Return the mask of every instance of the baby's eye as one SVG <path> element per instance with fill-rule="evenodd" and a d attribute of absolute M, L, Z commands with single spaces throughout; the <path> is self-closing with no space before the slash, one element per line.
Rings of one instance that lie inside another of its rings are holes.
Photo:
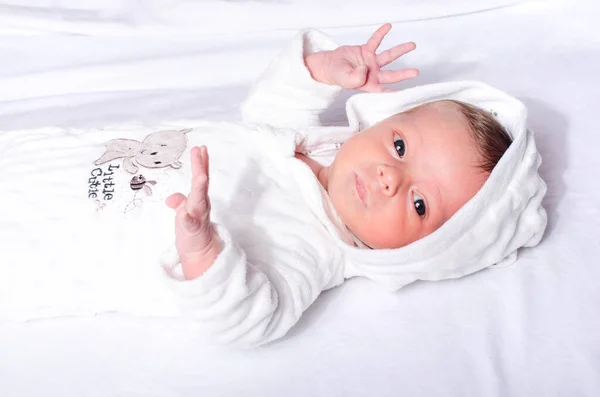
<path fill-rule="evenodd" d="M 406 147 L 405 143 L 403 139 L 396 135 L 394 137 L 394 143 L 395 149 L 399 156 L 402 157 L 403 157 L 405 153 Z"/>
<path fill-rule="evenodd" d="M 413 193 L 413 200 L 415 209 L 418 215 L 422 217 L 425 216 L 426 212 L 426 207 L 424 199 L 419 194 L 415 193 Z"/>

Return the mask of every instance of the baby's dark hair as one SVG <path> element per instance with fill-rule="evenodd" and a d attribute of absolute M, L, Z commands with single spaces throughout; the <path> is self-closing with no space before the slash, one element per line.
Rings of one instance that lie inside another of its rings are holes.
<path fill-rule="evenodd" d="M 491 173 L 491 172 L 512 142 L 511 138 L 504 127 L 498 122 L 491 112 L 482 109 L 473 105 L 454 100 L 445 100 L 444 102 L 449 102 L 456 106 L 468 123 L 471 137 L 475 143 L 478 151 L 481 157 L 481 161 L 477 166 L 486 173 Z"/>
<path fill-rule="evenodd" d="M 489 175 L 513 141 L 505 129 L 495 118 L 492 113 L 467 103 L 455 100 L 442 100 L 423 104 L 405 111 L 404 113 L 412 112 L 426 106 L 437 105 L 449 105 L 457 109 L 462 115 L 469 127 L 469 132 L 474 143 L 481 157 L 481 161 L 476 166 Z"/>

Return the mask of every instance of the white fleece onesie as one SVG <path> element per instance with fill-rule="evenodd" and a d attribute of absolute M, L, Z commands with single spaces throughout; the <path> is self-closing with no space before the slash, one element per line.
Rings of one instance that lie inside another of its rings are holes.
<path fill-rule="evenodd" d="M 302 59 L 308 52 L 335 49 L 336 44 L 320 32 L 303 30 L 273 62 L 254 87 L 242 107 L 242 123 L 174 122 L 151 126 L 122 126 L 93 130 L 67 130 L 55 129 L 1 132 L 0 182 L 5 188 L 1 207 L 13 209 L 2 217 L 0 239 L 14 242 L 3 249 L 6 261 L 20 266 L 0 265 L 0 320 L 16 320 L 117 311 L 141 315 L 172 316 L 182 312 L 198 320 L 206 334 L 218 342 L 249 346 L 263 344 L 284 336 L 321 292 L 355 276 L 368 277 L 393 291 L 416 280 L 437 280 L 460 277 L 496 264 L 515 260 L 517 248 L 537 245 L 547 223 L 541 200 L 547 188 L 537 173 L 540 161 L 531 132 L 525 127 L 526 111 L 521 102 L 486 85 L 473 82 L 457 82 L 429 85 L 394 93 L 354 95 L 346 105 L 349 127 L 321 127 L 319 116 L 341 90 L 313 81 Z M 296 151 L 333 158 L 337 149 L 353 134 L 391 115 L 423 103 L 443 99 L 457 99 L 493 112 L 514 141 L 478 194 L 437 231 L 413 244 L 394 250 L 361 249 L 338 218 L 324 190 L 308 166 L 294 157 Z M 174 238 L 174 213 L 162 203 L 167 194 L 190 191 L 189 150 L 195 145 L 207 145 L 210 156 L 212 219 L 225 247 L 209 270 L 196 280 L 182 280 L 174 244 L 163 254 L 160 266 L 156 260 Z"/>
<path fill-rule="evenodd" d="M 484 85 L 475 83 L 452 83 L 429 86 L 392 94 L 366 94 L 354 96 L 347 105 L 350 127 L 321 127 L 318 116 L 333 100 L 339 89 L 313 81 L 302 60 L 308 52 L 335 49 L 337 45 L 320 33 L 307 31 L 297 37 L 271 65 L 256 84 L 242 108 L 246 123 L 265 123 L 277 128 L 257 127 L 260 132 L 282 141 L 282 150 L 265 145 L 255 161 L 265 161 L 262 169 L 277 186 L 273 191 L 264 189 L 262 202 L 252 214 L 242 211 L 225 219 L 217 231 L 225 242 L 225 249 L 204 275 L 193 281 L 173 281 L 172 286 L 186 312 L 210 326 L 217 339 L 248 345 L 264 343 L 283 336 L 322 291 L 342 283 L 346 277 L 367 276 L 395 289 L 418 279 L 433 280 L 462 276 L 502 261 L 520 246 L 538 244 L 546 223 L 545 211 L 539 206 L 546 187 L 537 174 L 540 159 L 530 135 L 525 129 L 525 109 L 520 102 Z M 294 150 L 305 152 L 334 150 L 361 127 L 366 127 L 393 114 L 425 102 L 451 98 L 473 103 L 494 112 L 515 139 L 512 149 L 521 148 L 525 137 L 528 151 L 520 164 L 514 164 L 508 191 L 500 194 L 502 186 L 495 186 L 498 171 L 479 195 L 436 233 L 410 246 L 395 250 L 373 250 L 356 248 L 348 231 L 339 223 L 327 197 L 309 167 L 294 158 Z M 246 178 L 248 189 L 262 189 L 255 178 Z M 292 126 L 298 133 L 281 129 Z M 245 194 L 238 190 L 229 193 L 239 196 Z M 172 258 L 168 265 L 176 264 L 176 258 Z"/>

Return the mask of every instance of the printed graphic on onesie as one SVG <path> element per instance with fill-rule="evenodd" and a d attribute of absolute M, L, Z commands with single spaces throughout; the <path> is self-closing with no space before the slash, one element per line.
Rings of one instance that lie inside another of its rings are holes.
<path fill-rule="evenodd" d="M 183 167 L 180 159 L 187 146 L 187 134 L 192 129 L 163 130 L 150 133 L 141 141 L 125 138 L 113 139 L 104 143 L 105 151 L 100 158 L 94 161 L 88 176 L 87 191 L 88 199 L 93 200 L 97 212 L 109 210 L 122 213 L 125 217 L 153 203 L 159 203 L 163 205 L 164 199 L 174 191 L 170 173 Z"/>

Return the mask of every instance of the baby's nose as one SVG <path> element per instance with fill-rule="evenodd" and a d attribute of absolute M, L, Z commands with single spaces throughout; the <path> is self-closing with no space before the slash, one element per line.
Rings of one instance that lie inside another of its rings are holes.
<path fill-rule="evenodd" d="M 396 194 L 402 182 L 403 178 L 402 172 L 399 168 L 382 165 L 377 168 L 377 174 L 382 193 L 388 196 L 392 196 Z"/>

